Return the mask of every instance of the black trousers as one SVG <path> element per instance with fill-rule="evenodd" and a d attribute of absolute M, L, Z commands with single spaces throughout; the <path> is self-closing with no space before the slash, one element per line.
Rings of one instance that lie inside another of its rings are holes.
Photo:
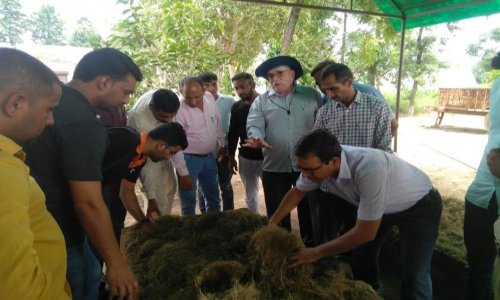
<path fill-rule="evenodd" d="M 286 193 L 294 186 L 301 172 L 274 172 L 262 171 L 262 182 L 264 193 L 266 208 L 268 217 L 271 217 L 277 209 Z M 309 199 L 308 197 L 307 197 L 301 201 L 297 208 L 301 238 L 302 238 L 307 247 L 312 245 L 312 235 L 313 237 Z M 291 229 L 290 213 L 278 224 L 282 227 L 290 231 Z"/>
<path fill-rule="evenodd" d="M 481 208 L 473 204 L 466 199 L 465 204 L 464 229 L 464 240 L 467 251 L 468 273 L 467 299 L 471 300 L 476 299 L 493 300 L 493 288 L 492 283 L 494 263 L 497 253 L 495 241 L 493 225 L 498 217 L 498 206 L 495 193 L 494 192 L 489 204 L 488 209 Z"/>

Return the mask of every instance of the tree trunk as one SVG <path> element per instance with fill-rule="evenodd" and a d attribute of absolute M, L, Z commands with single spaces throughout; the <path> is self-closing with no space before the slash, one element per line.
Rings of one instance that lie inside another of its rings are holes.
<path fill-rule="evenodd" d="M 368 68 L 368 79 L 369 83 L 371 86 L 375 86 L 376 85 L 377 69 L 377 65 L 375 64 Z"/>
<path fill-rule="evenodd" d="M 346 45 L 347 27 L 347 13 L 345 13 L 344 16 L 343 32 L 342 37 L 341 56 L 341 63 L 344 64 L 345 60 Z"/>
<path fill-rule="evenodd" d="M 287 50 L 291 44 L 293 39 L 293 36 L 298 19 L 301 8 L 299 7 L 293 7 L 290 13 L 290 15 L 285 29 L 283 41 L 282 46 L 280 51 L 280 55 L 285 55 L 287 52 Z M 301 3 L 304 1 L 297 1 L 297 3 Z"/>
<path fill-rule="evenodd" d="M 412 91 L 410 96 L 409 107 L 408 112 L 411 117 L 415 114 L 415 105 L 416 95 L 419 83 L 418 79 L 417 78 L 413 78 L 413 84 Z M 424 49 L 423 48 L 422 41 L 423 27 L 420 27 L 417 39 L 416 46 L 417 50 L 417 54 L 415 63 L 417 67 L 421 65 L 422 63 L 422 57 Z"/>
<path fill-rule="evenodd" d="M 414 116 L 415 112 L 415 100 L 418 87 L 419 84 L 417 80 L 413 80 L 413 84 L 411 93 L 410 98 L 409 104 L 408 113 L 410 116 Z"/>
<path fill-rule="evenodd" d="M 233 78 L 236 74 L 236 65 L 235 67 L 234 63 L 229 63 L 228 66 L 230 77 L 231 78 Z"/>

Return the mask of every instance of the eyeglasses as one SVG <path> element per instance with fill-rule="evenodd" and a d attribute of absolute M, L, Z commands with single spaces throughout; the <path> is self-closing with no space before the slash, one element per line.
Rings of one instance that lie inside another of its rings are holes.
<path fill-rule="evenodd" d="M 316 171 L 320 169 L 324 164 L 321 164 L 320 166 L 313 168 L 303 168 L 299 166 L 299 169 L 300 167 L 302 173 L 311 174 L 312 174 Z"/>
<path fill-rule="evenodd" d="M 283 78 L 286 73 L 291 71 L 293 70 L 278 70 L 272 73 L 271 72 L 267 74 L 267 79 L 270 81 L 274 80 L 276 78 Z"/>

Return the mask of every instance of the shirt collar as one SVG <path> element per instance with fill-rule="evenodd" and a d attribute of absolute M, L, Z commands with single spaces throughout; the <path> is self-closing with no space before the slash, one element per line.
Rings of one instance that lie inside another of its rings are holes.
<path fill-rule="evenodd" d="M 346 179 L 348 180 L 352 179 L 352 175 L 344 149 L 342 149 L 341 156 L 341 158 L 339 172 L 337 179 Z"/>
<path fill-rule="evenodd" d="M 148 136 L 147 132 L 141 132 L 140 137 L 140 143 L 137 147 L 136 149 L 136 153 L 139 155 L 142 155 L 144 150 L 144 146 L 146 142 Z"/>
<path fill-rule="evenodd" d="M 0 151 L 4 152 L 8 154 L 16 157 L 23 161 L 24 161 L 25 157 L 25 153 L 22 150 L 21 146 L 20 146 L 12 140 L 9 138 L 5 136 L 0 134 Z"/>
<path fill-rule="evenodd" d="M 359 90 L 355 89 L 356 93 L 355 97 L 353 101 L 350 106 L 354 104 L 354 105 L 361 104 L 363 102 L 364 98 L 365 97 L 361 97 L 361 92 Z M 338 101 L 335 101 L 335 102 L 337 106 L 342 105 L 344 107 L 346 106 L 342 103 Z M 331 101 L 330 98 L 329 101 Z"/>

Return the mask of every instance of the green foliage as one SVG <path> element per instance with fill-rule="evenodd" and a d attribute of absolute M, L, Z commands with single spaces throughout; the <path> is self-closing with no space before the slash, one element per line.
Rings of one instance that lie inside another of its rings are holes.
<path fill-rule="evenodd" d="M 220 64 L 216 59 L 221 53 L 216 44 L 214 31 L 218 31 L 223 26 L 220 20 L 208 18 L 201 7 L 197 6 L 193 1 L 160 1 L 145 0 L 131 5 L 129 15 L 115 26 L 115 32 L 111 35 L 110 45 L 129 54 L 141 68 L 145 76 L 142 86 L 142 90 L 154 87 L 177 87 L 179 81 L 184 77 L 190 75 L 196 75 L 205 70 L 216 70 Z"/>
<path fill-rule="evenodd" d="M 95 28 L 91 22 L 85 17 L 83 17 L 78 20 L 78 25 L 73 34 L 71 38 L 70 44 L 71 46 L 84 47 L 100 48 L 103 44 L 103 40 L 101 36 L 97 32 Z"/>
<path fill-rule="evenodd" d="M 63 32 L 64 23 L 55 10 L 53 6 L 47 5 L 43 5 L 38 11 L 33 13 L 30 18 L 30 30 L 32 34 L 32 39 L 35 43 L 49 45 L 63 45 L 65 42 Z"/>
<path fill-rule="evenodd" d="M 26 31 L 26 17 L 21 11 L 21 4 L 19 0 L 0 0 L 0 42 L 10 43 L 12 45 L 22 42 L 21 35 Z"/>
<path fill-rule="evenodd" d="M 305 75 L 299 80 L 299 84 L 310 85 L 314 86 L 314 80 L 309 74 L 312 68 L 321 61 L 331 57 L 334 49 L 333 39 L 337 33 L 337 29 L 328 23 L 332 21 L 338 21 L 331 12 L 316 10 L 310 10 L 302 9 L 300 13 L 296 27 L 292 43 L 288 49 L 286 54 L 295 57 L 301 62 Z M 270 48 L 266 57 L 272 57 L 279 54 L 282 43 L 282 35 L 275 35 L 274 39 L 270 40 L 269 44 Z M 283 30 L 286 23 L 286 17 L 283 21 Z"/>
<path fill-rule="evenodd" d="M 433 80 L 432 75 L 436 73 L 441 65 L 433 51 L 433 46 L 436 41 L 436 36 L 432 35 L 431 31 L 425 28 L 420 41 L 418 41 L 417 36 L 419 29 L 414 29 L 407 32 L 407 39 L 405 45 L 403 78 L 410 78 L 421 83 L 431 81 Z"/>
<path fill-rule="evenodd" d="M 475 57 L 479 57 L 480 59 L 473 67 L 472 71 L 475 79 L 477 83 L 482 84 L 488 84 L 492 82 L 495 78 L 498 78 L 498 72 L 491 69 L 491 59 L 495 56 L 498 51 L 500 47 L 500 28 L 495 28 L 486 35 L 480 37 L 477 43 L 470 44 L 467 48 L 467 52 L 470 56 Z"/>
<path fill-rule="evenodd" d="M 147 89 L 161 87 L 174 88 L 182 78 L 189 75 L 197 75 L 204 71 L 216 72 L 220 80 L 219 87 L 223 93 L 230 94 L 232 90 L 230 78 L 239 72 L 245 71 L 253 73 L 252 66 L 258 56 L 271 57 L 277 55 L 282 41 L 284 29 L 289 13 L 289 8 L 258 5 L 228 0 L 214 1 L 209 0 L 165 1 L 146 0 L 138 2 L 129 1 L 130 9 L 124 20 L 117 24 L 109 42 L 110 46 L 115 47 L 129 54 L 140 66 L 146 78 L 138 89 L 138 94 Z M 327 23 L 332 14 L 314 10 L 301 10 L 293 41 L 287 54 L 295 56 L 302 62 L 306 72 L 320 60 L 330 56 L 332 49 L 332 37 L 335 32 Z"/>
<path fill-rule="evenodd" d="M 380 18 L 366 17 L 359 17 L 360 29 L 354 32 L 348 34 L 346 43 L 347 55 L 346 64 L 350 66 L 359 81 L 367 83 L 374 86 L 379 86 L 382 80 L 389 80 L 393 78 L 394 71 L 397 70 L 399 54 L 399 37 L 386 20 Z"/>

